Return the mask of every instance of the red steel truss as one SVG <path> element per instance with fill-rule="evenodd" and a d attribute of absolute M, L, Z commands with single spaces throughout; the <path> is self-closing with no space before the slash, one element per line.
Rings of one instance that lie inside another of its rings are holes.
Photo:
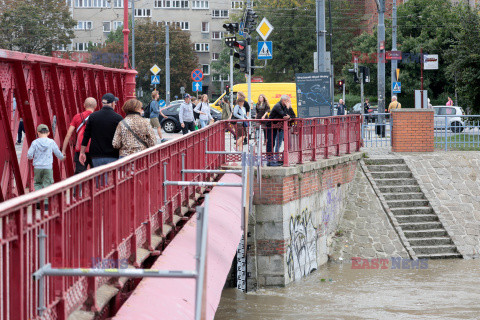
<path fill-rule="evenodd" d="M 108 92 L 114 93 L 120 100 L 117 106 L 117 112 L 121 113 L 120 107 L 126 99 L 134 96 L 135 80 L 136 71 L 106 68 L 102 66 L 79 63 L 53 57 L 48 57 L 5 50 L 0 50 L 0 126 L 0 150 L 0 202 L 24 193 L 32 188 L 30 167 L 26 156 L 28 148 L 36 136 L 36 127 L 41 123 L 47 124 L 53 133 L 52 127 L 54 116 L 56 117 L 56 129 L 53 138 L 60 147 L 66 134 L 70 121 L 76 113 L 83 111 L 83 102 L 88 97 L 95 97 L 100 104 L 102 95 Z M 68 149 L 66 162 L 54 161 L 54 178 L 57 182 L 73 174 L 73 148 Z M 25 141 L 20 151 L 21 155 L 18 162 L 15 142 L 20 118 L 23 118 L 25 130 Z M 16 102 L 16 111 L 14 112 L 14 98 Z"/>

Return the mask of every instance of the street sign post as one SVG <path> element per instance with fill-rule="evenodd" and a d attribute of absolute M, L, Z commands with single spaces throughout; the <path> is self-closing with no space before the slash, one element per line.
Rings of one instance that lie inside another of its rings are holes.
<path fill-rule="evenodd" d="M 192 91 L 194 92 L 198 92 L 202 91 L 202 82 L 195 82 L 193 83 L 192 84 Z"/>
<path fill-rule="evenodd" d="M 158 75 L 152 75 L 151 78 L 151 84 L 154 85 L 159 85 L 160 83 L 160 76 Z"/>
<path fill-rule="evenodd" d="M 149 70 L 155 75 L 157 75 L 161 70 L 156 64 Z"/>
<path fill-rule="evenodd" d="M 272 59 L 273 55 L 272 54 L 272 50 L 273 44 L 272 46 L 272 41 L 259 41 L 258 44 L 258 51 L 257 56 L 259 60 L 263 60 Z"/>
<path fill-rule="evenodd" d="M 430 55 L 424 54 L 426 55 L 423 55 L 424 62 L 423 67 L 424 65 L 424 70 L 438 70 L 439 64 L 439 62 L 438 55 Z"/>
<path fill-rule="evenodd" d="M 394 82 L 392 88 L 392 92 L 396 94 L 397 93 L 401 93 L 401 82 Z"/>
<path fill-rule="evenodd" d="M 192 71 L 191 75 L 191 79 L 196 82 L 198 82 L 202 81 L 204 76 L 202 71 L 200 69 L 196 69 Z"/>
<path fill-rule="evenodd" d="M 261 36 L 264 41 L 266 41 L 266 40 L 273 30 L 274 29 L 273 27 L 268 20 L 264 17 L 258 26 L 256 30 L 259 35 Z"/>

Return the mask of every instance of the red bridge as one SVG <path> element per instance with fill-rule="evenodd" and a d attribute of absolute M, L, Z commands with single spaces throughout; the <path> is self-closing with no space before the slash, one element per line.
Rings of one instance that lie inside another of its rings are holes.
<path fill-rule="evenodd" d="M 111 69 L 58 59 L 0 50 L 0 136 L 0 174 L 0 293 L 0 319 L 103 319 L 118 315 L 118 319 L 140 319 L 139 307 L 143 314 L 159 315 L 158 308 L 169 308 L 169 313 L 179 312 L 175 303 L 161 304 L 146 303 L 147 297 L 158 294 L 159 299 L 174 299 L 165 288 L 173 288 L 188 301 L 182 308 L 192 306 L 193 287 L 191 282 L 182 282 L 182 286 L 167 281 L 163 284 L 145 279 L 136 290 L 139 280 L 111 277 L 47 277 L 43 289 L 31 275 L 40 268 L 39 237 L 41 230 L 45 232 L 45 260 L 54 268 L 90 268 L 97 261 L 124 261 L 129 268 L 149 268 L 153 265 L 173 267 L 176 259 L 187 259 L 183 252 L 193 260 L 193 251 L 187 249 L 193 226 L 188 220 L 195 214 L 195 206 L 202 203 L 204 189 L 199 186 L 164 185 L 164 181 L 212 181 L 218 178 L 216 174 L 196 172 L 181 173 L 184 168 L 208 170 L 219 169 L 230 161 L 239 161 L 239 155 L 230 151 L 234 143 L 229 132 L 231 124 L 222 121 L 168 143 L 157 146 L 107 165 L 73 176 L 73 150 L 69 150 L 65 163 L 54 162 L 55 185 L 32 193 L 32 175 L 25 153 L 35 136 L 36 125 L 44 123 L 51 127 L 54 115 L 57 119 L 54 140 L 60 145 L 67 132 L 67 125 L 75 114 L 82 110 L 83 101 L 90 95 L 98 99 L 106 92 L 111 92 L 120 98 L 119 107 L 129 97 L 133 97 L 135 71 Z M 285 130 L 284 151 L 275 155 L 262 152 L 263 159 L 275 156 L 287 166 L 359 150 L 361 142 L 360 131 L 361 115 L 297 120 L 289 123 L 282 121 L 272 125 Z M 216 217 L 209 226 L 207 265 L 207 318 L 213 318 L 223 285 L 242 232 L 239 225 L 242 198 L 239 189 L 217 186 L 211 191 L 212 216 Z M 19 162 L 15 151 L 14 138 L 20 116 L 25 122 L 26 139 Z M 236 183 L 241 179 L 231 173 L 220 180 L 223 184 Z M 49 201 L 48 211 L 36 209 L 36 204 L 45 199 Z M 136 289 L 128 308 L 120 306 Z M 189 311 L 175 319 L 193 319 L 193 313 Z M 17 110 L 13 112 L 13 99 L 16 98 Z M 106 177 L 106 185 L 97 182 Z M 225 235 L 226 226 L 233 231 Z M 217 257 L 213 251 L 225 252 Z M 182 154 L 187 155 L 182 165 Z"/>

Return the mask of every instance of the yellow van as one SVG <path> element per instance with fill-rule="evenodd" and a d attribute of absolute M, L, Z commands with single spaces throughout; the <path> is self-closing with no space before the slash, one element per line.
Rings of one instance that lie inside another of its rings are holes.
<path fill-rule="evenodd" d="M 279 102 L 282 95 L 288 95 L 291 99 L 293 109 L 298 116 L 297 107 L 296 84 L 294 83 L 251 83 L 251 98 L 254 106 L 257 102 L 260 94 L 264 94 L 266 97 L 272 109 L 275 104 Z M 234 99 L 236 98 L 236 93 L 240 91 L 244 93 L 248 97 L 247 91 L 248 85 L 245 83 L 233 85 Z M 227 93 L 223 93 L 216 101 L 211 104 L 211 107 L 221 111 L 220 102 Z"/>

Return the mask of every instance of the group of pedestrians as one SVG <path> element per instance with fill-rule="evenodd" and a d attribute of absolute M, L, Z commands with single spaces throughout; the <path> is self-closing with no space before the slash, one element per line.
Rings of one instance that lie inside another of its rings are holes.
<path fill-rule="evenodd" d="M 179 116 L 179 121 L 182 129 L 182 133 L 185 134 L 195 131 L 196 126 L 195 121 L 198 116 L 200 128 L 203 128 L 210 124 L 214 123 L 214 120 L 211 114 L 211 110 L 208 95 L 204 93 L 201 97 L 200 100 L 196 105 L 196 100 L 188 94 L 184 94 L 184 102 L 180 105 Z"/>

